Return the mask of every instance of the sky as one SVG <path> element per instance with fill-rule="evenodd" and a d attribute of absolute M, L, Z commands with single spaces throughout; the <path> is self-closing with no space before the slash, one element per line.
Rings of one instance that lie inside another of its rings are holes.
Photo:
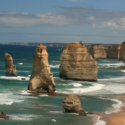
<path fill-rule="evenodd" d="M 125 39 L 125 0 L 1 0 L 0 3 L 0 43 L 18 42 L 23 43 L 33 42 L 50 43 L 68 43 L 76 41 L 78 42 L 83 41 L 83 43 L 92 43 L 115 44 L 121 44 Z"/>

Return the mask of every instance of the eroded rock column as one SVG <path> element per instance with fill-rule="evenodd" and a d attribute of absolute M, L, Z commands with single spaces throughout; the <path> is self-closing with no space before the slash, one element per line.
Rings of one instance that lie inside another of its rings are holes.
<path fill-rule="evenodd" d="M 96 60 L 87 52 L 87 48 L 83 45 L 82 45 L 77 42 L 73 42 L 65 46 L 65 48 L 62 53 L 60 57 L 61 63 L 59 69 L 60 67 L 60 72 L 59 77 L 65 79 L 77 80 L 84 81 L 97 81 L 97 70 L 98 72 Z"/>
<path fill-rule="evenodd" d="M 28 88 L 30 90 L 32 90 L 40 92 L 54 92 L 56 87 L 55 83 L 54 82 L 53 75 L 54 74 L 50 73 L 50 67 L 48 61 L 48 54 L 46 50 L 46 47 L 44 45 L 40 44 L 38 45 L 40 46 L 37 46 L 33 59 L 33 65 L 32 72 L 29 83 Z"/>
<path fill-rule="evenodd" d="M 5 65 L 6 72 L 6 76 L 17 76 L 16 66 L 13 64 L 13 59 L 10 54 L 6 53 L 5 54 L 4 56 L 6 64 Z"/>
<path fill-rule="evenodd" d="M 93 44 L 95 45 L 90 45 L 88 49 L 88 51 L 92 56 L 92 57 L 96 59 L 107 58 L 107 54 L 103 45 L 101 44 Z"/>

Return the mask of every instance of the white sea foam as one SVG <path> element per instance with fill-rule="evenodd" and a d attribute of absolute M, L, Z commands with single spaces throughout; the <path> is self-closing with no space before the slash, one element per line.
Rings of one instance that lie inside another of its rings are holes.
<path fill-rule="evenodd" d="M 125 70 L 120 70 L 123 72 L 125 72 Z"/>
<path fill-rule="evenodd" d="M 11 94 L 1 94 L 0 92 L 0 105 L 10 105 L 16 102 L 20 102 L 25 101 L 23 99 L 19 99 L 14 96 Z"/>
<path fill-rule="evenodd" d="M 57 84 L 60 85 L 65 86 L 74 85 L 72 86 L 77 87 L 84 86 L 82 84 L 78 83 L 69 83 L 65 84 Z"/>
<path fill-rule="evenodd" d="M 103 84 L 93 83 L 92 84 L 91 82 L 92 86 L 84 88 L 73 88 L 68 90 L 70 90 L 74 93 L 83 93 L 95 91 L 102 89 L 104 86 Z"/>
<path fill-rule="evenodd" d="M 42 94 L 38 96 L 44 97 L 45 96 L 49 96 L 46 94 Z"/>
<path fill-rule="evenodd" d="M 22 80 L 22 78 L 25 78 L 25 80 L 29 80 L 29 77 L 21 76 L 14 77 L 8 76 L 0 76 L 0 79 L 4 79 L 13 80 Z"/>
<path fill-rule="evenodd" d="M 56 119 L 50 119 L 54 122 L 56 122 Z"/>
<path fill-rule="evenodd" d="M 60 64 L 56 65 L 50 65 L 51 68 L 59 68 L 59 66 Z"/>
<path fill-rule="evenodd" d="M 125 66 L 125 64 L 123 62 L 120 62 L 116 63 L 110 63 L 98 64 L 100 66 L 104 66 L 116 68 L 120 66 Z"/>
<path fill-rule="evenodd" d="M 31 91 L 29 90 L 22 90 L 21 93 L 23 95 L 30 95 L 32 93 L 28 93 Z"/>
<path fill-rule="evenodd" d="M 17 63 L 20 65 L 23 65 L 22 61 L 21 63 Z"/>
<path fill-rule="evenodd" d="M 112 108 L 114 108 L 105 112 L 107 114 L 115 113 L 121 111 L 120 109 L 124 104 L 120 101 L 116 99 L 107 98 L 99 97 L 98 96 L 99 99 L 109 101 L 115 102 L 115 104 L 112 104 Z"/>
<path fill-rule="evenodd" d="M 42 115 L 38 115 L 26 114 L 14 114 L 16 115 L 12 114 L 14 115 L 10 114 L 11 115 L 7 114 L 9 115 L 9 119 L 14 120 L 28 121 L 29 121 L 35 118 L 42 117 Z"/>
<path fill-rule="evenodd" d="M 99 119 L 102 117 L 98 116 L 97 115 L 96 123 L 92 125 L 106 125 L 106 122 L 102 120 Z"/>

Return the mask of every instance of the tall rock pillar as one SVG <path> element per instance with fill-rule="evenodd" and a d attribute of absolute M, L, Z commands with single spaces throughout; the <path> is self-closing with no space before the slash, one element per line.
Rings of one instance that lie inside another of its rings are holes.
<path fill-rule="evenodd" d="M 41 92 L 54 92 L 56 87 L 55 83 L 54 82 L 53 75 L 54 74 L 50 73 L 50 67 L 48 61 L 48 54 L 46 50 L 46 47 L 44 45 L 40 44 L 38 45 L 40 46 L 37 46 L 33 59 L 33 65 L 32 72 L 29 83 L 28 88 L 30 90 L 35 90 Z"/>
<path fill-rule="evenodd" d="M 6 72 L 6 76 L 17 76 L 16 66 L 13 64 L 13 59 L 10 54 L 6 53 L 5 54 L 4 56 L 6 64 L 5 65 Z"/>

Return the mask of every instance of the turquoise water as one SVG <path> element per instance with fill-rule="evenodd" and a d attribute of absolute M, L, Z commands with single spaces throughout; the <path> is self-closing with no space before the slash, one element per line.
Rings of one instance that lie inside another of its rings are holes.
<path fill-rule="evenodd" d="M 80 81 L 64 80 L 59 78 L 59 71 L 60 57 L 61 51 L 58 51 L 59 47 L 48 47 L 47 50 L 49 54 L 49 63 L 51 68 L 51 72 L 53 73 L 56 86 L 56 92 L 63 96 L 56 95 L 58 96 L 49 96 L 41 94 L 42 95 L 32 96 L 27 93 L 27 89 L 30 75 L 32 71 L 33 59 L 33 55 L 37 46 L 18 46 L 0 45 L 0 111 L 5 113 L 10 116 L 10 120 L 0 120 L 0 125 L 34 125 L 38 124 L 53 125 L 57 124 L 64 125 L 93 125 L 93 120 L 94 116 L 80 116 L 76 114 L 67 114 L 63 113 L 62 102 L 66 96 L 62 94 L 76 94 L 80 96 L 86 96 L 84 97 L 79 97 L 80 99 L 83 110 L 92 112 L 96 113 L 100 113 L 108 111 L 111 112 L 115 110 L 120 106 L 120 102 L 116 100 L 112 100 L 115 96 L 125 94 L 125 83 L 124 85 L 125 77 L 125 71 L 115 70 L 110 68 L 116 68 L 119 66 L 124 64 L 116 59 L 109 59 L 97 60 L 98 68 L 99 68 L 98 73 L 98 82 L 93 82 L 95 83 L 84 81 Z M 5 77 L 5 68 L 4 53 L 7 52 L 13 57 L 14 61 L 14 65 L 16 65 L 17 72 L 19 77 Z M 21 78 L 25 78 L 25 81 L 21 80 Z"/>

